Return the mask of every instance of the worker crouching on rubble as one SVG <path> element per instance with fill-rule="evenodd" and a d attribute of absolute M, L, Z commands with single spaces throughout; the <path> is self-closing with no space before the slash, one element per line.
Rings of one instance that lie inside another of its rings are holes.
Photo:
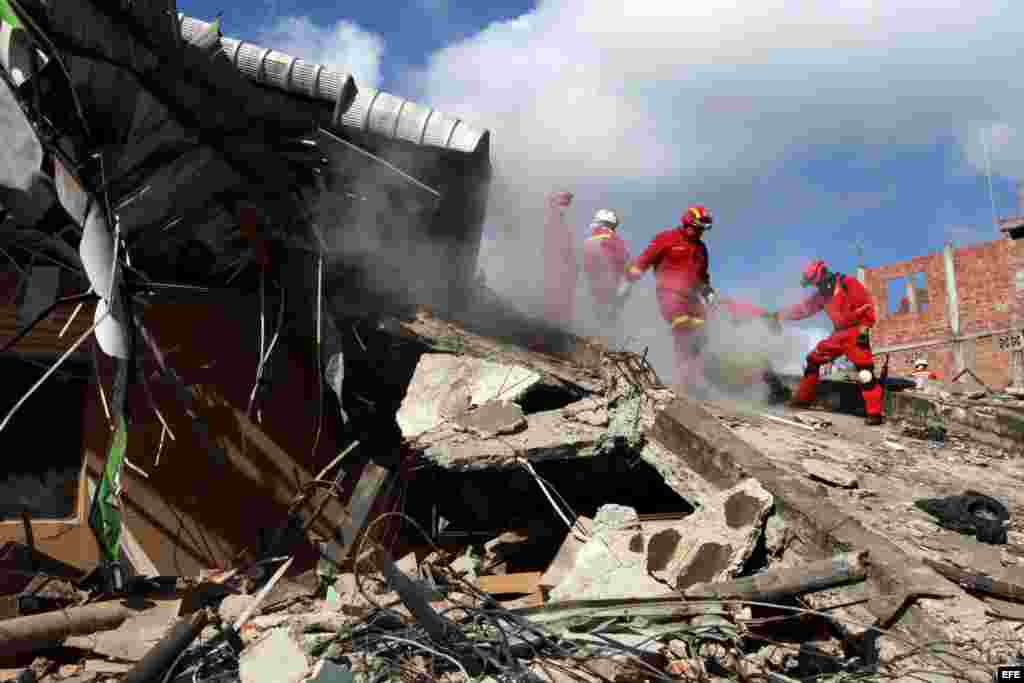
<path fill-rule="evenodd" d="M 802 408 L 810 406 L 815 399 L 820 366 L 846 355 L 857 370 L 866 411 L 866 421 L 869 426 L 882 424 L 883 390 L 875 374 L 873 355 L 870 347 L 869 330 L 876 322 L 875 305 L 869 292 L 857 279 L 829 270 L 823 261 L 815 260 L 804 269 L 802 279 L 803 287 L 814 286 L 817 292 L 804 301 L 766 316 L 778 320 L 799 320 L 811 317 L 824 309 L 834 326 L 834 332 L 819 343 L 807 356 L 806 367 L 795 397 L 790 403 L 791 407 Z"/>
<path fill-rule="evenodd" d="M 938 380 L 939 378 L 935 372 L 929 370 L 927 358 L 919 357 L 914 361 L 914 370 L 911 375 L 915 382 L 918 389 L 924 388 L 929 380 Z"/>
<path fill-rule="evenodd" d="M 630 255 L 626 244 L 616 232 L 619 222 L 617 214 L 613 210 L 601 209 L 596 212 L 590 225 L 591 234 L 584 243 L 583 252 L 583 268 L 586 274 L 595 315 L 601 327 L 601 331 L 617 339 L 623 299 L 619 298 L 618 291 L 626 274 L 626 267 L 630 260 Z"/>
<path fill-rule="evenodd" d="M 657 299 L 662 316 L 671 326 L 675 358 L 675 382 L 698 396 L 706 394 L 707 386 L 701 355 L 706 339 L 703 327 L 705 322 L 705 304 L 714 301 L 714 291 L 710 285 L 708 248 L 702 240 L 703 233 L 712 227 L 712 214 L 703 206 L 693 205 L 683 214 L 679 226 L 659 233 L 644 251 L 630 266 L 626 273 L 627 280 L 622 289 L 623 296 L 628 295 L 630 284 L 640 279 L 645 271 L 653 267 L 655 271 Z"/>

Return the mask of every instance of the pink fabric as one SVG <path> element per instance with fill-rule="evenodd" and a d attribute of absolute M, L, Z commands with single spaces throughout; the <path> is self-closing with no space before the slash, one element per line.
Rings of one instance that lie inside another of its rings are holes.
<path fill-rule="evenodd" d="M 566 193 L 558 193 L 548 196 L 544 228 L 544 316 L 549 323 L 560 326 L 571 324 L 574 319 L 574 306 L 577 277 L 577 259 L 572 231 L 564 219 L 563 210 L 571 200 L 571 196 Z"/>

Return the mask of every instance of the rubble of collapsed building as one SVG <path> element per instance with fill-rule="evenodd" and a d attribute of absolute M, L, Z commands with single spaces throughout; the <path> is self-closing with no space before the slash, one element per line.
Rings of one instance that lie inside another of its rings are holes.
<path fill-rule="evenodd" d="M 343 74 L 221 36 L 218 26 L 176 15 L 173 3 L 61 4 L 13 0 L 0 28 L 1 71 L 34 139 L 23 175 L 5 178 L 3 244 L 12 267 L 0 273 L 5 414 L 0 430 L 8 462 L 0 508 L 0 681 L 298 681 L 989 680 L 995 668 L 1021 657 L 1024 587 L 1023 404 L 1012 394 L 959 382 L 923 386 L 886 377 L 886 425 L 865 431 L 857 384 L 823 380 L 815 408 L 797 413 L 751 400 L 742 383 L 761 380 L 765 359 L 753 354 L 713 359 L 725 388 L 714 401 L 696 402 L 664 385 L 643 354 L 568 335 L 518 311 L 473 278 L 489 178 L 488 134 L 431 109 L 358 86 Z M 367 262 L 408 263 L 410 249 L 419 269 L 384 274 Z"/>

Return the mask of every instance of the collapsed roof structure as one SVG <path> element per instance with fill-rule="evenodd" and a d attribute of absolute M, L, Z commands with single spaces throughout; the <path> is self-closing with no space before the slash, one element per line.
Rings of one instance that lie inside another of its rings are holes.
<path fill-rule="evenodd" d="M 276 264 L 290 264 L 279 282 L 295 294 L 290 301 L 313 301 L 317 286 L 326 302 L 343 286 L 351 290 L 361 284 L 393 296 L 416 290 L 419 301 L 444 308 L 454 305 L 474 274 L 490 178 L 489 133 L 448 115 L 382 91 L 357 87 L 349 73 L 220 35 L 219 26 L 177 14 L 173 3 L 55 3 L 27 0 L 10 2 L 16 16 L 0 30 L 0 62 L 9 90 L 37 135 L 26 142 L 17 167 L 6 169 L 4 201 L 9 221 L 4 233 L 29 228 L 45 235 L 46 251 L 66 261 L 76 246 L 91 288 L 101 298 L 96 310 L 97 338 L 107 355 L 127 359 L 128 314 L 117 292 L 181 293 L 186 286 L 255 288 L 259 257 L 254 242 L 277 244 Z M 330 304 L 324 307 L 324 356 L 328 360 L 337 350 Z M 317 258 L 324 261 L 319 285 L 314 282 Z M 312 305 L 301 313 L 312 320 Z"/>
<path fill-rule="evenodd" d="M 1024 501 L 1018 486 L 1024 422 L 1016 400 L 912 391 L 888 394 L 889 427 L 868 433 L 849 415 L 786 414 L 743 403 L 690 401 L 664 386 L 643 357 L 563 335 L 553 353 L 533 341 L 542 330 L 472 283 L 490 173 L 488 134 L 430 109 L 357 85 L 345 74 L 221 36 L 217 26 L 178 15 L 172 2 L 66 3 L 8 0 L 13 13 L 0 27 L 0 62 L 26 134 L 21 164 L 5 169 L 3 239 L 26 290 L 45 263 L 56 262 L 87 295 L 62 305 L 98 298 L 91 323 L 57 317 L 83 341 L 94 327 L 103 356 L 72 410 L 83 422 L 76 507 L 70 519 L 0 521 L 0 618 L 0 654 L 74 645 L 76 681 L 128 673 L 126 680 L 295 680 L 352 680 L 453 677 L 468 669 L 526 676 L 547 659 L 593 671 L 599 651 L 617 670 L 580 681 L 643 676 L 717 672 L 786 681 L 824 673 L 892 677 L 937 667 L 933 680 L 988 680 L 987 668 L 1020 647 L 1008 621 L 1022 617 L 1010 598 L 1021 585 Z M 100 558 L 88 505 L 114 498 L 124 561 L 146 580 L 134 587 L 152 598 L 157 577 L 173 574 L 187 589 L 136 614 L 132 601 L 83 599 Z M 917 497 L 957 492 L 965 478 L 1006 502 L 1002 545 L 943 531 L 913 504 Z M 388 517 L 415 521 L 402 568 L 355 552 L 393 534 Z M 215 602 L 235 650 L 206 637 L 179 668 L 179 651 L 204 628 Z M 863 410 L 856 384 L 822 382 L 820 401 L 846 413 Z M 31 433 L 72 431 L 56 403 L 44 407 Z M 325 380 L 337 396 L 337 418 L 323 426 L 313 412 Z M 252 410 L 275 347 L 275 371 L 287 377 Z M 446 312 L 388 316 L 404 298 Z M 380 568 L 385 589 L 369 597 L 360 576 Z M 963 563 L 940 576 L 928 562 L 936 558 Z M 317 555 L 296 534 L 338 566 L 312 569 Z M 721 601 L 688 603 L 700 588 Z M 759 365 L 747 362 L 732 374 L 753 377 Z M 168 617 L 183 618 L 164 641 Z M 264 568 L 289 556 L 270 579 Z M 49 457 L 37 446 L 23 461 Z M 260 339 L 246 326 L 259 315 Z M 20 336 L 3 330 L 6 349 Z"/>

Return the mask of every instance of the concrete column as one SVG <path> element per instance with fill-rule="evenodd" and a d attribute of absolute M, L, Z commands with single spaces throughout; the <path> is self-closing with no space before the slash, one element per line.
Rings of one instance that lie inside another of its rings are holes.
<path fill-rule="evenodd" d="M 960 332 L 959 305 L 957 290 L 953 249 L 952 245 L 947 243 L 944 248 L 944 258 L 947 307 L 947 318 L 951 334 L 955 337 L 959 336 Z"/>
<path fill-rule="evenodd" d="M 957 374 L 964 369 L 964 359 L 960 342 L 954 340 L 960 335 L 959 304 L 955 272 L 954 253 L 952 244 L 946 243 L 943 254 L 944 258 L 946 292 L 947 316 L 950 334 L 953 339 L 952 350 L 955 368 Z"/>

